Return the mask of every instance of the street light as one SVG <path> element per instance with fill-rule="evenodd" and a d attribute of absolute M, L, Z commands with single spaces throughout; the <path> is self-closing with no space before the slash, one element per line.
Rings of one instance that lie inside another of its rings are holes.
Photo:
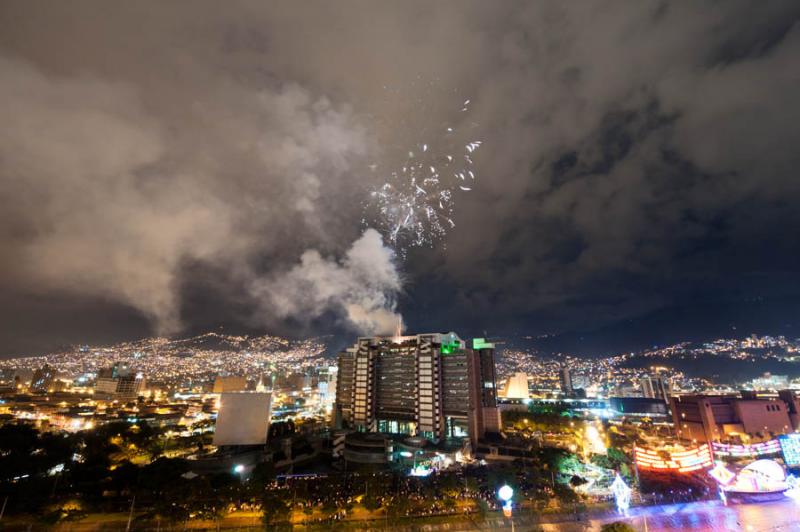
<path fill-rule="evenodd" d="M 513 496 L 514 491 L 511 487 L 506 484 L 499 488 L 498 493 L 498 497 L 506 503 L 510 501 Z"/>
<path fill-rule="evenodd" d="M 499 488 L 497 494 L 499 499 L 505 502 L 502 507 L 504 516 L 509 518 L 511 520 L 511 524 L 512 532 L 514 531 L 514 524 L 512 514 L 512 507 L 511 500 L 513 496 L 514 492 L 513 488 L 506 484 L 505 484 Z"/>
<path fill-rule="evenodd" d="M 240 464 L 236 464 L 233 469 L 234 473 L 239 474 L 243 473 L 245 468 L 244 465 Z"/>

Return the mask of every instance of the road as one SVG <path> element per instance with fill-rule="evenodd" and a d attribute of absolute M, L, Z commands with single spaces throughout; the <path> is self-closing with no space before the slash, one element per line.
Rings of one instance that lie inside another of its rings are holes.
<path fill-rule="evenodd" d="M 572 515 L 559 516 L 555 515 L 533 516 L 522 514 L 514 516 L 515 531 L 569 532 L 598 532 L 603 524 L 619 521 L 626 522 L 638 531 L 659 532 L 682 532 L 686 531 L 707 532 L 800 532 L 800 503 L 788 499 L 780 502 L 723 506 L 719 500 L 632 508 L 626 517 L 607 512 L 577 519 Z M 295 530 L 314 531 L 335 530 L 381 532 L 388 530 L 395 532 L 455 532 L 512 530 L 508 520 L 494 513 L 486 518 L 455 516 L 448 518 L 423 518 L 407 521 L 401 525 L 383 520 L 367 522 L 349 521 L 336 526 L 313 525 L 309 526 L 296 525 Z M 264 530 L 259 524 L 260 516 L 255 514 L 222 520 L 218 523 L 192 521 L 185 525 L 170 527 L 163 525 L 150 528 L 134 525 L 135 531 L 198 530 L 217 531 L 221 530 L 254 531 Z M 62 523 L 54 528 L 59 531 L 80 532 L 94 532 L 100 530 L 124 530 L 128 515 L 118 514 L 103 516 L 95 514 L 78 522 Z M 3 523 L 3 530 L 31 532 L 50 529 L 37 521 L 29 522 L 17 520 Z"/>
<path fill-rule="evenodd" d="M 779 502 L 752 504 L 742 504 L 725 506 L 719 501 L 710 501 L 632 508 L 627 517 L 610 515 L 577 523 L 543 524 L 537 525 L 547 532 L 578 532 L 599 530 L 602 524 L 617 521 L 623 521 L 631 525 L 637 530 L 653 532 L 680 532 L 684 531 L 713 532 L 743 531 L 748 532 L 775 532 L 800 531 L 800 503 L 787 499 Z"/>

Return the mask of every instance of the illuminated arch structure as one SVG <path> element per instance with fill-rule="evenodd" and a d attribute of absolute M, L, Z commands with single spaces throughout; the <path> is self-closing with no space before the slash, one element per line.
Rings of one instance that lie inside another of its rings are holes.
<path fill-rule="evenodd" d="M 761 459 L 753 462 L 734 475 L 721 461 L 709 473 L 717 482 L 719 486 L 721 499 L 725 502 L 764 502 L 784 499 L 786 495 L 795 485 L 794 479 L 788 480 L 782 466 L 773 460 Z"/>

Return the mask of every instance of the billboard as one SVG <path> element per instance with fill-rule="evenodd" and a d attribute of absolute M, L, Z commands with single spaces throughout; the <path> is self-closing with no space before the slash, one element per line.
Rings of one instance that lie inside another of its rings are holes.
<path fill-rule="evenodd" d="M 271 415 L 271 392 L 231 392 L 221 394 L 219 411 L 217 417 L 213 444 L 217 446 L 236 445 L 260 445 L 266 443 Z"/>

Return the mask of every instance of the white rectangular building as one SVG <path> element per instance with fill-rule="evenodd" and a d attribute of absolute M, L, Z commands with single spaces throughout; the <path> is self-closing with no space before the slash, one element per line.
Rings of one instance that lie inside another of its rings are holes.
<path fill-rule="evenodd" d="M 271 417 L 271 392 L 232 392 L 220 394 L 220 405 L 217 417 L 213 444 L 219 447 L 224 446 L 261 445 L 266 444 Z"/>

